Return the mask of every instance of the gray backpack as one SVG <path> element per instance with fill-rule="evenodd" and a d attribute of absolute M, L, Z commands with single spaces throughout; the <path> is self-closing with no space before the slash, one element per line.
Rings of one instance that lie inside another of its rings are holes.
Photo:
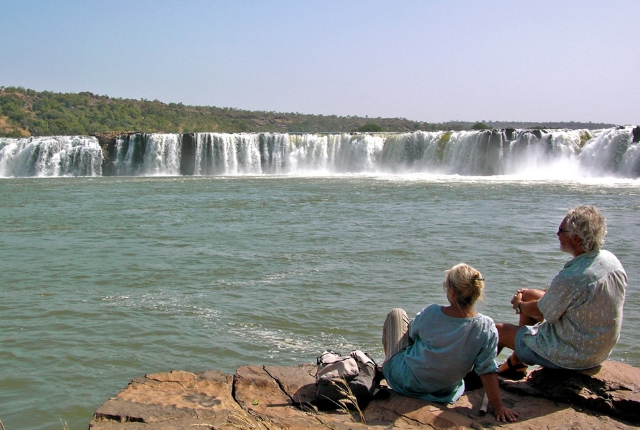
<path fill-rule="evenodd" d="M 346 408 L 363 410 L 372 398 L 379 382 L 376 371 L 377 366 L 373 359 L 365 352 L 356 350 L 347 355 L 343 356 L 333 351 L 326 351 L 317 358 L 316 391 L 316 406 L 320 409 L 329 409 Z"/>

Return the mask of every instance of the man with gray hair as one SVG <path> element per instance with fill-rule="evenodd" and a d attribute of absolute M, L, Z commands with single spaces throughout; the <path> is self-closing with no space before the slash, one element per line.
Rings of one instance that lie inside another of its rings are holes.
<path fill-rule="evenodd" d="M 606 232 L 606 220 L 595 207 L 582 205 L 568 211 L 557 232 L 561 251 L 570 253 L 573 257 L 553 280 L 547 290 L 519 289 L 510 301 L 520 318 L 519 325 L 505 324 L 496 324 L 499 335 L 498 351 L 507 346 L 515 352 L 499 367 L 499 375 L 516 380 L 526 377 L 527 364 L 535 364 L 554 369 L 588 369 L 605 361 L 618 340 L 621 328 L 627 276 L 619 260 L 610 252 L 602 249 Z"/>

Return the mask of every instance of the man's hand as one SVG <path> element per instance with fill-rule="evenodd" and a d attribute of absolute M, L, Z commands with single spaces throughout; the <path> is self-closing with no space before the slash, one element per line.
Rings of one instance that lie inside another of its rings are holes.
<path fill-rule="evenodd" d="M 518 290 L 514 295 L 511 300 L 511 303 L 513 308 L 516 312 L 518 315 L 521 311 L 518 306 L 522 303 L 522 296 L 525 290 Z"/>

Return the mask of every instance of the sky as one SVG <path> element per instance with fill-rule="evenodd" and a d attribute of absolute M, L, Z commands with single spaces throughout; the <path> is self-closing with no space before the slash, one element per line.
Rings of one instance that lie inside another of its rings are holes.
<path fill-rule="evenodd" d="M 85 91 L 112 97 L 267 111 L 346 116 L 393 117 L 433 123 L 452 121 L 572 121 L 639 125 L 640 117 L 640 0 L 562 0 L 510 1 L 406 0 L 383 1 L 227 0 L 0 0 L 0 86 L 19 86 L 39 91 L 70 93 Z"/>

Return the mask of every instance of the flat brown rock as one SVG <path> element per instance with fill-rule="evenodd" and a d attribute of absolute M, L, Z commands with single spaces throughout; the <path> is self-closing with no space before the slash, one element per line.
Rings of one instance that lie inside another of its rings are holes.
<path fill-rule="evenodd" d="M 588 370 L 574 371 L 543 369 L 536 370 L 530 374 L 526 384 L 505 383 L 503 388 L 525 395 L 543 397 L 553 400 L 567 403 L 637 423 L 640 423 L 640 369 L 619 362 L 607 361 L 601 365 Z"/>
<path fill-rule="evenodd" d="M 233 377 L 218 371 L 209 371 L 197 374 L 181 371 L 151 374 L 143 378 L 136 378 L 115 397 L 109 400 L 97 410 L 90 424 L 90 429 L 136 429 L 150 428 L 162 430 L 167 429 L 194 428 L 198 426 L 225 429 L 249 428 L 257 423 L 232 397 L 232 387 Z"/>
<path fill-rule="evenodd" d="M 90 425 L 91 429 L 107 430 L 126 429 L 327 429 L 435 429 L 464 428 L 549 429 L 638 428 L 640 405 L 640 369 L 616 362 L 606 362 L 597 368 L 579 372 L 555 372 L 543 369 L 532 372 L 525 382 L 500 381 L 504 403 L 520 415 L 516 423 L 497 423 L 490 411 L 486 416 L 479 413 L 483 393 L 481 389 L 468 392 L 453 405 L 444 405 L 406 397 L 390 391 L 385 398 L 373 399 L 363 412 L 340 410 L 321 412 L 314 407 L 316 365 L 307 364 L 292 366 L 241 366 L 233 376 L 214 370 L 200 373 L 177 371 L 151 374 L 135 379 L 117 395 L 98 408 Z"/>
<path fill-rule="evenodd" d="M 270 376 L 262 366 L 245 366 L 238 368 L 234 378 L 235 398 L 239 405 L 253 415 L 260 416 L 263 421 L 273 424 L 278 428 L 307 428 L 320 427 L 318 420 L 313 415 L 293 406 L 293 400 L 281 388 L 276 379 Z"/>

